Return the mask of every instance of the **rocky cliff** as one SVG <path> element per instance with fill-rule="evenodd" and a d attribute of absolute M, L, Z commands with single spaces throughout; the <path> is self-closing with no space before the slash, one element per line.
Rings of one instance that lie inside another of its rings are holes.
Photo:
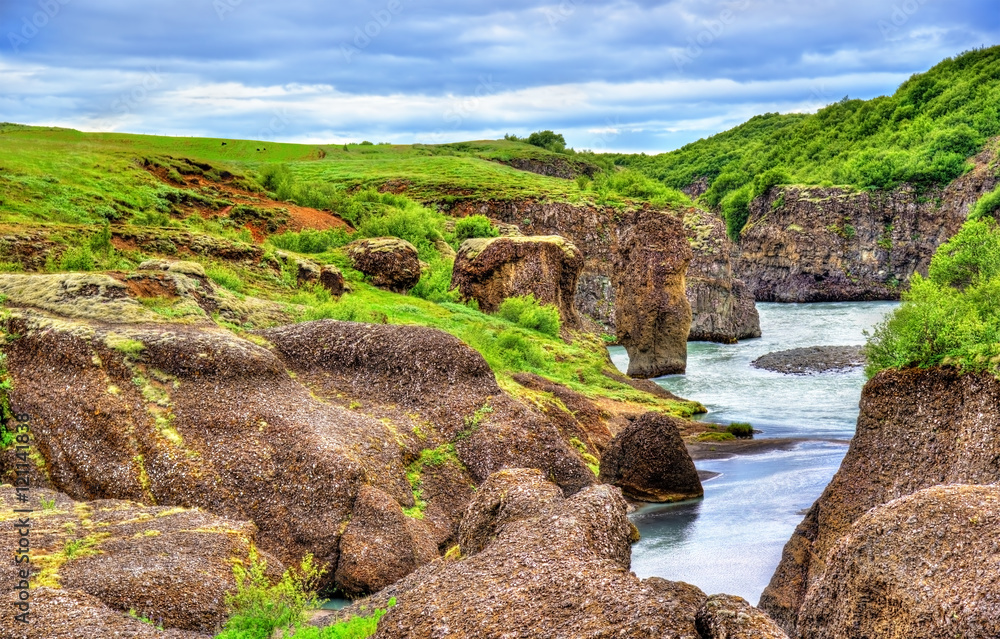
<path fill-rule="evenodd" d="M 575 307 L 597 329 L 616 335 L 618 305 L 612 280 L 622 227 L 622 213 L 614 208 L 526 200 L 513 201 L 461 202 L 450 206 L 448 213 L 458 216 L 482 214 L 500 222 L 513 225 L 524 235 L 559 235 L 568 239 L 583 252 L 585 262 L 576 288 Z M 734 276 L 730 255 L 732 247 L 720 222 L 702 211 L 691 209 L 682 213 L 685 234 L 693 254 L 686 277 L 686 295 L 694 313 L 688 339 L 727 342 L 759 335 L 759 323 L 751 294 Z"/>
<path fill-rule="evenodd" d="M 971 540 L 956 536 L 945 519 L 910 519 L 906 530 L 858 522 L 870 511 L 886 503 L 934 486 L 952 484 L 993 484 L 1000 481 L 1000 381 L 988 375 L 972 374 L 960 376 L 951 369 L 882 371 L 864 387 L 856 435 L 835 477 L 813 506 L 786 545 L 780 563 L 759 604 L 793 636 L 911 636 L 903 635 L 819 633 L 818 610 L 840 604 L 833 594 L 841 587 L 870 593 L 867 615 L 884 618 L 905 611 L 904 600 L 890 596 L 888 586 L 882 584 L 874 567 L 865 568 L 871 580 L 862 588 L 842 580 L 858 574 L 844 562 L 858 560 L 859 545 L 831 553 L 848 534 L 864 540 L 868 547 L 879 542 L 875 536 L 893 530 L 899 531 L 883 552 L 893 552 L 892 563 L 903 561 L 902 540 L 930 535 L 954 540 L 948 547 L 956 550 L 970 546 Z M 893 579 L 916 582 L 892 587 L 896 592 L 921 590 L 919 597 L 950 602 L 953 592 L 922 585 L 938 570 L 929 555 L 920 570 L 898 572 Z M 963 526 L 965 535 L 978 536 L 975 526 Z M 803 620 L 807 600 L 810 621 Z M 969 582 L 979 578 L 969 574 Z"/>
<path fill-rule="evenodd" d="M 975 168 L 944 188 L 923 191 L 907 185 L 892 191 L 852 191 L 834 187 L 776 187 L 751 203 L 749 219 L 741 234 L 735 272 L 746 283 L 757 301 L 795 302 L 895 300 L 916 271 L 925 275 L 936 248 L 956 233 L 968 215 L 970 206 L 1000 183 L 996 152 L 990 147 L 974 158 Z"/>

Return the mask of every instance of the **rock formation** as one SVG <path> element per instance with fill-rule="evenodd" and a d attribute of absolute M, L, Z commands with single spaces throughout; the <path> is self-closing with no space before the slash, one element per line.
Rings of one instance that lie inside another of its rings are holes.
<path fill-rule="evenodd" d="M 736 273 L 750 288 L 757 301 L 796 302 L 884 300 L 897 300 L 915 271 L 925 275 L 936 248 L 955 234 L 967 217 L 970 206 L 1000 183 L 993 161 L 995 153 L 988 149 L 974 159 L 976 168 L 944 188 L 925 192 L 908 185 L 892 191 L 851 191 L 834 187 L 776 187 L 751 204 L 749 221 L 741 233 Z"/>
<path fill-rule="evenodd" d="M 697 209 L 689 209 L 684 221 L 693 256 L 685 277 L 687 297 L 692 309 L 693 318 L 688 340 L 693 341 L 708 341 L 724 343 L 734 343 L 742 339 L 761 337 L 759 316 L 752 293 L 745 284 L 734 276 L 730 256 L 735 250 L 726 233 L 724 224 L 719 217 Z"/>
<path fill-rule="evenodd" d="M 855 523 L 873 508 L 930 487 L 945 484 L 991 484 L 1000 481 L 1000 382 L 991 376 L 979 374 L 958 375 L 953 369 L 882 371 L 864 387 L 857 432 L 839 470 L 787 543 L 780 563 L 760 601 L 760 606 L 792 636 L 796 637 L 807 592 L 822 582 L 831 564 L 830 553 L 842 538 L 850 534 Z M 922 572 L 910 575 L 915 579 L 925 579 L 930 575 Z M 893 602 L 879 598 L 877 605 L 896 606 Z M 950 535 L 943 527 L 938 532 Z"/>
<path fill-rule="evenodd" d="M 618 341 L 629 351 L 629 376 L 648 378 L 684 372 L 686 368 L 687 352 L 686 344 L 691 324 L 691 308 L 685 293 L 685 273 L 692 254 L 684 234 L 681 221 L 671 214 L 655 211 L 637 211 L 628 214 L 617 228 L 618 244 L 612 279 L 617 306 L 616 321 Z"/>
<path fill-rule="evenodd" d="M 830 372 L 841 372 L 863 367 L 866 361 L 863 346 L 813 346 L 793 349 L 766 354 L 752 361 L 751 367 L 787 374 L 812 374 Z"/>
<path fill-rule="evenodd" d="M 951 485 L 928 488 L 879 506 L 860 517 L 827 555 L 824 576 L 810 587 L 799 615 L 798 632 L 803 639 L 832 639 L 874 637 L 889 639 L 935 639 L 941 637 L 1000 637 L 1000 517 L 1000 486 Z"/>
<path fill-rule="evenodd" d="M 406 293 L 419 281 L 421 274 L 421 267 L 416 248 L 407 241 L 397 238 L 388 237 L 357 240 L 347 245 L 346 250 L 355 269 L 371 277 L 374 286 L 398 293 Z"/>
<path fill-rule="evenodd" d="M 699 611 L 696 620 L 696 626 L 702 639 L 788 639 L 787 635 L 767 616 L 740 597 L 722 594 L 709 596 Z"/>
<path fill-rule="evenodd" d="M 626 497 L 642 501 L 655 502 L 670 502 L 699 497 L 704 493 L 696 468 L 688 453 L 675 422 L 679 420 L 657 413 L 650 412 L 637 419 L 614 437 L 602 455 L 600 469 L 600 482 L 612 484 L 621 488 Z"/>
<path fill-rule="evenodd" d="M 532 295 L 543 304 L 555 305 L 559 310 L 562 323 L 571 328 L 580 328 L 580 320 L 574 305 L 574 296 L 579 275 L 584 263 L 583 256 L 573 244 L 558 236 L 479 238 L 467 240 L 461 245 L 454 264 L 452 287 L 457 287 L 464 299 L 476 299 L 480 309 L 488 313 L 496 312 L 504 300 L 512 296 Z"/>
<path fill-rule="evenodd" d="M 585 261 L 576 289 L 575 306 L 585 321 L 596 329 L 615 335 L 618 304 L 612 280 L 622 227 L 631 224 L 629 215 L 622 221 L 620 212 L 610 207 L 580 206 L 564 203 L 525 201 L 486 201 L 449 204 L 451 214 L 460 216 L 482 214 L 505 224 L 515 225 L 523 235 L 559 235 L 566 238 L 582 251 Z M 752 295 L 734 276 L 730 261 L 731 245 L 720 221 L 696 209 L 684 211 L 684 230 L 695 256 L 688 268 L 687 293 L 694 315 L 689 339 L 728 342 L 759 335 L 759 325 Z"/>
<path fill-rule="evenodd" d="M 339 574 L 352 592 L 381 585 L 455 542 L 459 521 L 475 485 L 503 467 L 538 467 L 570 495 L 595 483 L 594 475 L 549 419 L 501 392 L 486 361 L 476 352 L 445 332 L 421 327 L 361 324 L 328 320 L 278 327 L 242 337 L 217 327 L 206 314 L 223 308 L 242 324 L 240 313 L 271 311 L 266 302 L 233 296 L 200 277 L 177 272 L 180 267 L 115 277 L 103 274 L 2 275 L 0 287 L 11 313 L 3 332 L 20 336 L 5 345 L 12 409 L 30 416 L 39 459 L 38 481 L 81 501 L 110 498 L 154 504 L 202 508 L 224 518 L 257 523 L 259 545 L 290 565 L 310 551 L 336 575 L 343 552 L 389 552 L 388 546 L 356 541 L 386 516 L 399 524 L 397 508 L 424 515 L 423 524 L 394 528 L 414 548 L 413 561 L 347 564 Z M 139 302 L 146 297 L 162 299 L 168 294 L 175 300 L 170 319 Z M 15 461 L 6 453 L 0 454 L 0 474 L 9 476 Z"/>
<path fill-rule="evenodd" d="M 0 487 L 0 510 L 6 510 L 0 529 L 0 542 L 7 548 L 17 548 L 19 534 L 13 509 L 32 508 L 30 535 L 33 570 L 29 637 L 96 636 L 83 630 L 132 625 L 125 613 L 131 610 L 166 627 L 210 634 L 228 618 L 224 595 L 235 588 L 233 561 L 246 562 L 257 531 L 252 523 L 221 518 L 196 509 L 149 507 L 128 501 L 102 500 L 82 504 L 54 491 L 32 487 L 28 504 L 19 502 L 13 486 Z M 13 586 L 19 583 L 18 564 L 0 561 L 0 575 L 9 586 L 3 593 L 4 614 L 0 616 L 0 636 L 15 637 L 19 626 L 10 613 L 18 596 Z M 275 558 L 265 555 L 270 576 L 280 575 L 284 568 Z M 101 624 L 81 625 L 79 617 L 103 617 Z M 66 601 L 67 610 L 47 609 L 61 599 Z"/>
<path fill-rule="evenodd" d="M 538 471 L 506 470 L 492 475 L 481 487 L 461 523 L 461 561 L 439 560 L 419 569 L 396 584 L 342 612 L 343 616 L 384 607 L 392 596 L 398 600 L 381 621 L 375 639 L 440 637 L 487 639 L 509 636 L 515 630 L 520 636 L 549 637 L 622 636 L 638 639 L 669 636 L 696 639 L 695 617 L 706 596 L 695 587 L 654 578 L 642 582 L 629 570 L 632 527 L 626 516 L 626 503 L 616 487 L 595 485 L 567 498 Z"/>

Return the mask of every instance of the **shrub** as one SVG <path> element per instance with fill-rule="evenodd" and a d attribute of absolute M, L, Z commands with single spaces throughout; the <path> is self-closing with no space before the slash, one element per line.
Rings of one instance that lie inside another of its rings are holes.
<path fill-rule="evenodd" d="M 220 286 L 236 293 L 242 293 L 245 288 L 245 284 L 238 274 L 230 268 L 221 266 L 207 268 L 206 273 L 207 277 Z"/>
<path fill-rule="evenodd" d="M 985 217 L 995 217 L 1000 210 L 1000 187 L 993 191 L 984 195 L 971 207 L 969 217 L 972 219 L 977 219 Z"/>
<path fill-rule="evenodd" d="M 749 423 L 741 422 L 735 422 L 727 425 L 726 432 L 739 439 L 752 439 L 754 432 L 753 426 Z"/>
<path fill-rule="evenodd" d="M 545 130 L 532 133 L 526 138 L 522 140 L 528 144 L 543 148 L 556 153 L 563 153 L 566 149 L 566 142 L 564 136 L 556 133 L 550 130 Z"/>
<path fill-rule="evenodd" d="M 61 270 L 70 271 L 93 271 L 97 266 L 92 250 L 87 246 L 71 248 L 64 253 L 59 264 Z"/>
<path fill-rule="evenodd" d="M 457 242 L 461 242 L 467 239 L 476 238 L 490 238 L 499 236 L 499 232 L 490 219 L 483 215 L 472 215 L 458 220 L 455 225 L 455 237 Z"/>
<path fill-rule="evenodd" d="M 289 251 L 307 254 L 316 254 L 323 253 L 348 244 L 353 238 L 346 230 L 338 228 L 319 231 L 308 229 L 298 232 L 287 232 L 269 237 L 268 241 L 275 247 Z"/>
<path fill-rule="evenodd" d="M 736 439 L 736 436 L 728 432 L 705 432 L 698 434 L 694 439 L 699 442 L 714 442 L 731 441 Z"/>
<path fill-rule="evenodd" d="M 370 616 L 360 617 L 354 617 L 323 628 L 318 628 L 311 626 L 305 626 L 296 630 L 294 639 L 365 639 L 375 634 L 378 622 L 386 613 L 388 609 L 376 609 Z M 394 597 L 388 600 L 388 607 L 396 606 L 396 598 Z"/>
<path fill-rule="evenodd" d="M 498 316 L 522 327 L 540 332 L 554 337 L 558 337 L 560 329 L 559 309 L 552 305 L 541 305 L 533 295 L 509 297 L 502 302 L 497 312 Z"/>
<path fill-rule="evenodd" d="M 232 612 L 223 630 L 216 639 L 270 639 L 276 629 L 299 625 L 304 621 L 303 614 L 306 609 L 319 608 L 319 602 L 314 591 L 326 569 L 315 564 L 311 554 L 306 555 L 298 567 L 286 570 L 277 583 L 272 583 L 266 574 L 266 561 L 260 557 L 255 548 L 251 547 L 248 565 L 236 563 L 233 568 L 236 584 L 236 591 L 226 595 L 226 602 Z"/>
<path fill-rule="evenodd" d="M 454 263 L 452 259 L 440 258 L 430 263 L 418 282 L 410 292 L 411 295 L 437 303 L 458 301 L 459 292 L 450 290 Z"/>

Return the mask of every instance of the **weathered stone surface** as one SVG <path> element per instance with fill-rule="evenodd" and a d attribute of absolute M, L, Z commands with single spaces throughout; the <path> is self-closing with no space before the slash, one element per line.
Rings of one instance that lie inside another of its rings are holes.
<path fill-rule="evenodd" d="M 752 367 L 788 374 L 811 374 L 829 372 L 840 372 L 865 366 L 866 360 L 862 346 L 812 346 L 765 354 L 751 362 Z"/>
<path fill-rule="evenodd" d="M 951 485 L 928 488 L 878 507 L 861 516 L 827 555 L 824 576 L 809 588 L 799 617 L 798 632 L 803 639 L 829 639 L 877 637 L 881 639 L 935 639 L 941 637 L 1000 637 L 1000 517 L 1000 486 Z"/>
<path fill-rule="evenodd" d="M 30 491 L 31 503 L 19 503 L 14 487 L 0 487 L 0 535 L 0 543 L 11 549 L 17 547 L 19 535 L 13 509 L 32 507 L 30 536 L 33 568 L 32 585 L 62 588 L 75 594 L 69 597 L 101 603 L 86 607 L 111 609 L 98 614 L 109 619 L 120 618 L 109 626 L 128 626 L 122 616 L 130 610 L 168 627 L 211 634 L 228 616 L 224 595 L 236 588 L 232 567 L 234 561 L 246 562 L 257 532 L 252 522 L 227 520 L 198 510 L 145 506 L 132 502 L 113 500 L 75 502 L 62 493 L 35 488 Z M 64 636 L 54 630 L 59 612 L 45 610 L 32 591 L 30 637 Z M 0 577 L 12 586 L 18 583 L 17 564 L 7 561 L 0 563 Z M 18 626 L 10 614 L 0 615 L 0 636 L 8 637 Z M 265 554 L 271 576 L 284 571 L 280 562 Z M 14 591 L 4 589 L 4 607 L 13 609 Z M 67 547 L 76 546 L 73 556 L 67 555 Z M 38 621 L 51 615 L 52 622 Z M 78 636 L 97 636 L 81 632 Z M 69 625 L 81 629 L 87 626 Z"/>
<path fill-rule="evenodd" d="M 745 600 L 737 596 L 718 594 L 709 597 L 697 614 L 696 625 L 702 639 L 788 639 L 786 633 L 765 614 L 752 606 Z"/>
<path fill-rule="evenodd" d="M 439 556 L 437 546 L 433 541 L 427 528 L 421 521 L 406 517 L 398 502 L 377 488 L 362 486 L 353 508 L 351 520 L 340 540 L 341 559 L 336 570 L 335 580 L 346 596 L 355 596 L 377 591 L 404 577 L 415 569 Z"/>
<path fill-rule="evenodd" d="M 334 296 L 338 297 L 344 293 L 346 288 L 344 278 L 342 273 L 336 266 L 330 265 L 323 265 L 320 270 L 319 283 Z"/>
<path fill-rule="evenodd" d="M 927 192 L 908 186 L 891 191 L 848 191 L 834 187 L 777 187 L 751 203 L 749 220 L 740 237 L 740 254 L 735 271 L 749 286 L 758 301 L 795 302 L 882 300 L 898 299 L 915 271 L 925 275 L 936 248 L 956 233 L 965 220 L 970 206 L 1000 182 L 995 170 L 989 166 L 996 153 L 988 149 L 974 159 L 977 168 L 942 189 Z"/>
<path fill-rule="evenodd" d="M 619 243 L 612 280 L 615 288 L 617 333 L 619 341 L 629 353 L 629 376 L 649 378 L 685 372 L 687 357 L 687 340 L 691 324 L 691 308 L 685 293 L 685 273 L 692 254 L 680 219 L 669 213 L 654 211 L 637 211 L 626 215 L 618 229 Z"/>
<path fill-rule="evenodd" d="M 626 496 L 637 500 L 653 502 L 670 502 L 703 496 L 704 492 L 695 466 L 688 453 L 675 422 L 682 421 L 657 413 L 650 412 L 637 419 L 614 437 L 602 455 L 600 469 L 600 481 L 618 486 Z"/>
<path fill-rule="evenodd" d="M 412 244 L 399 238 L 387 237 L 357 240 L 347 245 L 346 251 L 356 269 L 372 278 L 372 283 L 377 287 L 399 293 L 406 293 L 420 280 L 421 268 L 417 250 Z"/>
<path fill-rule="evenodd" d="M 531 470 L 505 470 L 491 476 L 479 489 L 463 520 L 460 539 L 463 558 L 459 561 L 439 560 L 421 568 L 394 585 L 342 612 L 341 616 L 360 613 L 360 607 L 385 608 L 390 596 L 398 599 L 379 624 L 377 639 L 408 637 L 418 639 L 447 636 L 456 639 L 496 639 L 513 636 L 530 637 L 627 637 L 637 639 L 669 637 L 699 639 L 693 620 L 706 596 L 694 587 L 653 578 L 644 582 L 629 571 L 631 526 L 626 516 L 626 504 L 617 488 L 596 485 L 567 498 L 539 472 Z"/>
<path fill-rule="evenodd" d="M 684 221 L 693 255 L 686 274 L 686 294 L 692 309 L 692 321 L 688 341 L 710 341 L 724 343 L 734 343 L 741 339 L 761 337 L 759 317 L 752 294 L 742 281 L 734 278 L 730 256 L 734 249 L 721 218 L 698 209 L 689 209 Z"/>
<path fill-rule="evenodd" d="M 558 236 L 478 238 L 467 240 L 461 245 L 454 264 L 452 287 L 457 287 L 464 299 L 476 299 L 481 310 L 488 313 L 496 312 L 505 299 L 515 296 L 532 295 L 542 303 L 557 306 L 563 324 L 571 328 L 579 328 L 580 320 L 573 302 L 579 274 L 584 264 L 584 257 L 573 244 Z"/>
<path fill-rule="evenodd" d="M 785 548 L 782 559 L 760 601 L 760 606 L 793 637 L 807 591 L 824 578 L 830 552 L 840 539 L 849 534 L 854 523 L 873 508 L 926 488 L 944 484 L 991 484 L 1000 481 L 1000 381 L 988 375 L 958 375 L 953 369 L 882 371 L 864 386 L 856 435 L 836 475 L 793 534 Z"/>

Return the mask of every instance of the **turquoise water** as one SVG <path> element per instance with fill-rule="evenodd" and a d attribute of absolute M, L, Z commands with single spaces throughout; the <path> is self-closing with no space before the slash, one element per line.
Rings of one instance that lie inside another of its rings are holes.
<path fill-rule="evenodd" d="M 721 474 L 705 483 L 705 499 L 678 504 L 644 506 L 631 515 L 643 538 L 633 546 L 632 568 L 641 578 L 655 576 L 692 583 L 710 594 L 722 592 L 739 595 L 756 604 L 780 559 L 783 546 L 809 506 L 814 502 L 837 470 L 855 426 L 861 389 L 865 381 L 862 371 L 805 376 L 784 375 L 751 368 L 750 361 L 766 353 L 805 346 L 864 344 L 863 332 L 875 326 L 897 304 L 884 302 L 819 304 L 758 304 L 764 337 L 734 345 L 689 343 L 687 375 L 662 377 L 654 381 L 678 395 L 701 402 L 711 411 L 703 419 L 721 423 L 744 420 L 763 432 L 758 438 L 808 438 L 790 450 L 696 462 L 699 469 Z M 611 347 L 612 360 L 622 371 L 628 366 L 624 348 Z"/>

